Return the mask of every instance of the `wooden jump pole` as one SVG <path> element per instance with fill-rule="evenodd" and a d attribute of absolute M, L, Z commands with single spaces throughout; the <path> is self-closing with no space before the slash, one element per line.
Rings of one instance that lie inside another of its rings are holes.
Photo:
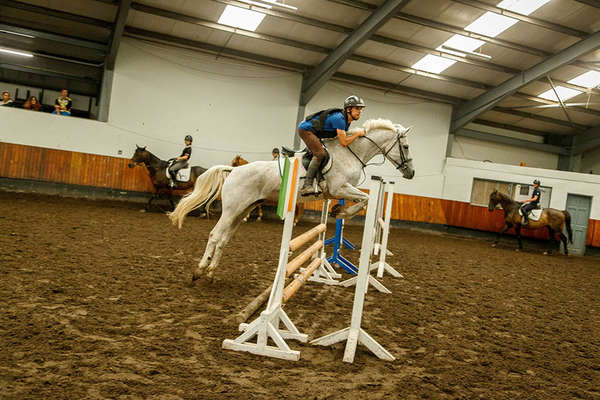
<path fill-rule="evenodd" d="M 289 262 L 287 265 L 286 273 L 286 277 L 290 276 L 307 261 L 317 252 L 324 246 L 323 241 L 317 241 L 314 243 L 300 254 Z"/>
<path fill-rule="evenodd" d="M 290 251 L 295 251 L 303 245 L 318 235 L 326 230 L 326 224 L 320 224 L 291 240 L 289 244 Z"/>
<path fill-rule="evenodd" d="M 313 273 L 320 265 L 322 261 L 318 258 L 315 258 L 308 266 L 305 270 L 304 270 L 284 289 L 282 301 L 285 303 L 298 291 Z"/>

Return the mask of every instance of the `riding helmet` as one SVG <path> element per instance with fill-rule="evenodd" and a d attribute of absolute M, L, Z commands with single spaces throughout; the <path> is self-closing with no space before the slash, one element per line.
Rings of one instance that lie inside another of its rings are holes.
<path fill-rule="evenodd" d="M 345 109 L 349 107 L 365 107 L 366 105 L 363 99 L 358 96 L 354 95 L 350 95 L 352 96 L 347 97 L 344 102 L 344 109 Z"/>
<path fill-rule="evenodd" d="M 192 136 L 190 135 L 186 135 L 184 140 L 187 141 L 188 141 L 192 142 L 193 140 Z"/>
<path fill-rule="evenodd" d="M 537 179 L 536 178 L 533 182 L 533 184 L 536 184 L 540 185 L 540 181 Z"/>

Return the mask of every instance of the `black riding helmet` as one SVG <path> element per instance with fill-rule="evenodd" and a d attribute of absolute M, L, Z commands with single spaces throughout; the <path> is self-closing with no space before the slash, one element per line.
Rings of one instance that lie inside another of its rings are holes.
<path fill-rule="evenodd" d="M 184 140 L 187 141 L 193 142 L 193 139 L 191 135 L 186 135 Z"/>
<path fill-rule="evenodd" d="M 540 181 L 537 179 L 536 178 L 533 182 L 533 184 L 536 184 L 540 185 Z"/>

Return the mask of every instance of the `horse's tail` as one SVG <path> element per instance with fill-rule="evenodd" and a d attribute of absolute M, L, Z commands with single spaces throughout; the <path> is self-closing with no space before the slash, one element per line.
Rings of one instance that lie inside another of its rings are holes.
<path fill-rule="evenodd" d="M 193 191 L 184 196 L 179 202 L 173 212 L 167 213 L 173 224 L 181 228 L 186 215 L 192 211 L 205 205 L 207 214 L 212 203 L 216 200 L 220 198 L 222 186 L 225 180 L 234 167 L 228 166 L 213 166 L 197 178 Z"/>
<path fill-rule="evenodd" d="M 570 213 L 566 210 L 564 210 L 563 213 L 565 215 L 565 219 L 566 227 L 568 235 L 569 242 L 572 244 L 573 242 L 572 236 L 573 236 L 572 232 L 571 223 L 571 217 Z"/>

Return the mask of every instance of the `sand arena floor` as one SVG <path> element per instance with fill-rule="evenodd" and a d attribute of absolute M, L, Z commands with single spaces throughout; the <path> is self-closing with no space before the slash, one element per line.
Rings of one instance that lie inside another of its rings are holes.
<path fill-rule="evenodd" d="M 214 284 L 202 282 L 192 286 L 188 283 L 215 220 L 189 218 L 180 232 L 160 213 L 139 213 L 139 205 L 100 202 L 0 192 L 0 399 L 471 399 L 600 399 L 600 261 L 596 258 L 542 256 L 538 250 L 516 253 L 510 240 L 495 250 L 484 240 L 468 240 L 408 230 L 391 230 L 390 246 L 395 255 L 388 260 L 405 275 L 405 279 L 383 278 L 393 295 L 368 292 L 362 326 L 398 358 L 393 362 L 382 362 L 360 347 L 353 365 L 342 363 L 343 346 L 324 348 L 290 342 L 292 348 L 302 351 L 298 363 L 221 350 L 221 340 L 237 336 L 237 326 L 230 318 L 269 284 L 275 272 L 282 225 L 274 221 L 244 224 L 226 251 Z M 285 308 L 300 330 L 315 338 L 348 325 L 354 289 L 307 284 Z M 360 240 L 361 228 L 349 226 L 346 235 L 357 244 Z M 301 223 L 296 232 L 304 231 L 313 224 Z M 345 254 L 353 261 L 359 257 L 357 252 Z"/>

